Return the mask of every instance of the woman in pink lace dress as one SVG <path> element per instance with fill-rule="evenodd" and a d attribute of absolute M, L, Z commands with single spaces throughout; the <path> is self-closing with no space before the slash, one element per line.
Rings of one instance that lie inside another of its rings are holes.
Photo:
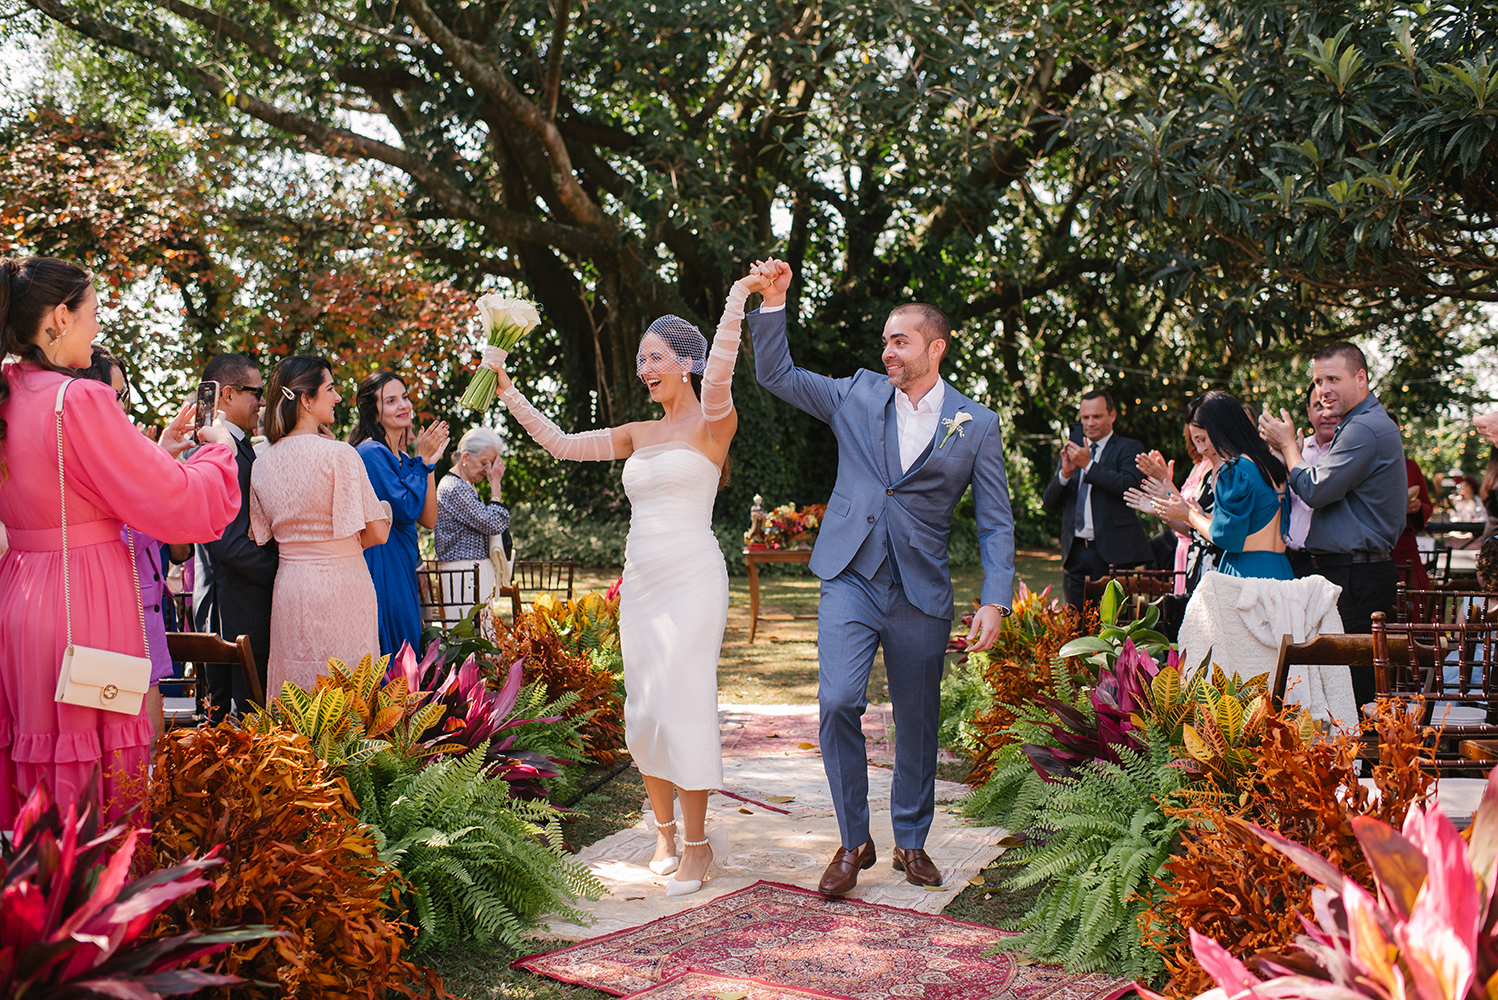
<path fill-rule="evenodd" d="M 0 826 L 8 827 L 25 796 L 43 779 L 64 809 L 83 793 L 96 768 L 102 766 L 101 796 L 107 815 L 115 816 L 141 800 L 154 727 L 147 713 L 123 714 L 55 702 L 54 697 L 66 641 L 62 539 L 55 408 L 59 387 L 67 382 L 62 421 L 73 639 L 75 644 L 140 656 L 145 652 L 129 552 L 119 536 L 125 522 L 166 542 L 185 543 L 218 537 L 240 506 L 234 451 L 226 429 L 208 426 L 200 434 L 206 443 L 188 463 L 177 463 L 168 449 L 181 452 L 192 409 L 186 406 L 156 444 L 144 437 L 122 412 L 109 385 L 72 376 L 90 364 L 99 303 L 87 270 L 48 257 L 0 261 L 0 356 L 11 352 L 21 360 L 5 366 L 0 387 L 0 520 L 6 524 L 10 548 L 0 559 Z"/>
<path fill-rule="evenodd" d="M 363 462 L 354 447 L 321 434 L 321 428 L 335 421 L 334 407 L 340 400 L 328 361 L 317 357 L 293 356 L 280 361 L 266 385 L 265 430 L 270 445 L 254 464 L 251 482 L 250 529 L 255 542 L 262 544 L 275 537 L 281 559 L 273 588 L 267 698 L 277 697 L 286 680 L 311 690 L 318 674 L 326 674 L 328 658 L 337 657 L 353 667 L 365 654 L 379 655 L 377 597 L 362 549 L 384 543 L 390 531 L 389 508 L 376 497 Z"/>

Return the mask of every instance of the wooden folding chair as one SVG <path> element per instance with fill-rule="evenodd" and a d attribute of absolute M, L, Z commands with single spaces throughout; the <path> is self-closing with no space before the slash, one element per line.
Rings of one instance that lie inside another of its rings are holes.
<path fill-rule="evenodd" d="M 203 667 L 209 664 L 239 665 L 251 701 L 259 705 L 265 705 L 265 695 L 259 679 L 249 637 L 242 634 L 231 644 L 212 632 L 167 632 L 168 655 L 174 660 L 190 664 L 193 676 L 172 679 L 172 683 L 192 687 L 195 709 L 190 712 L 173 712 L 166 715 L 165 723 L 168 728 L 201 726 L 208 720 L 207 679 Z"/>
<path fill-rule="evenodd" d="M 560 560 L 517 560 L 512 565 L 512 585 L 516 588 L 515 603 L 518 614 L 522 593 L 549 593 L 555 595 L 565 595 L 565 599 L 571 600 L 573 596 L 575 572 L 574 559 Z"/>
<path fill-rule="evenodd" d="M 1375 685 L 1377 697 L 1406 701 L 1423 698 L 1422 731 L 1434 741 L 1437 770 L 1446 774 L 1469 773 L 1478 767 L 1461 757 L 1460 745 L 1463 740 L 1490 740 L 1498 738 L 1498 703 L 1494 699 L 1493 669 L 1498 660 L 1498 625 L 1489 619 L 1455 623 L 1431 622 L 1387 622 L 1382 612 L 1372 615 Z M 1410 652 L 1406 657 L 1397 654 L 1401 639 Z"/>

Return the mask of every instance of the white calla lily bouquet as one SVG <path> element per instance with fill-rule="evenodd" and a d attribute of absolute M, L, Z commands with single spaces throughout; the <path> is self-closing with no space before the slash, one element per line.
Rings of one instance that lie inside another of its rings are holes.
<path fill-rule="evenodd" d="M 528 300 L 502 296 L 496 293 L 489 293 L 479 298 L 477 305 L 487 344 L 508 353 L 542 321 L 536 304 Z M 473 377 L 461 400 L 461 405 L 471 410 L 487 411 L 492 405 L 496 386 L 496 374 L 488 368 L 481 368 Z"/>

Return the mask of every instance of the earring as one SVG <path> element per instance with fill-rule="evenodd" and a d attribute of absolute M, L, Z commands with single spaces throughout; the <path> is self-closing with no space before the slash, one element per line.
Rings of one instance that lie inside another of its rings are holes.
<path fill-rule="evenodd" d="M 684 372 L 682 375 L 682 381 L 685 383 L 689 382 L 689 378 L 688 374 Z"/>
<path fill-rule="evenodd" d="M 45 331 L 49 338 L 49 343 L 55 343 L 62 335 L 52 328 L 48 326 Z"/>

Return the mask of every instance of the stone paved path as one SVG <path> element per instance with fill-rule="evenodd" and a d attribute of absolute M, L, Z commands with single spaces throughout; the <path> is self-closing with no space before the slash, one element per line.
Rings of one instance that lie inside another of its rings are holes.
<path fill-rule="evenodd" d="M 840 840 L 817 742 L 817 706 L 724 705 L 720 709 L 725 774 L 724 789 L 709 798 L 708 830 L 723 847 L 711 876 L 699 893 L 672 898 L 665 895 L 666 876 L 655 876 L 647 867 L 654 848 L 654 833 L 644 820 L 581 851 L 578 856 L 613 893 L 584 907 L 594 919 L 589 927 L 553 920 L 550 934 L 563 939 L 578 939 L 628 928 L 697 905 L 765 879 L 814 888 Z M 889 705 L 871 705 L 863 721 L 869 743 L 871 827 L 880 859 L 848 897 L 932 913 L 940 912 L 974 875 L 1002 852 L 996 843 L 1006 832 L 998 828 L 972 826 L 949 806 L 968 789 L 959 783 L 937 782 L 937 811 L 925 848 L 945 875 L 943 889 L 934 891 L 910 885 L 889 864 L 893 844 L 888 806 L 893 742 Z"/>

